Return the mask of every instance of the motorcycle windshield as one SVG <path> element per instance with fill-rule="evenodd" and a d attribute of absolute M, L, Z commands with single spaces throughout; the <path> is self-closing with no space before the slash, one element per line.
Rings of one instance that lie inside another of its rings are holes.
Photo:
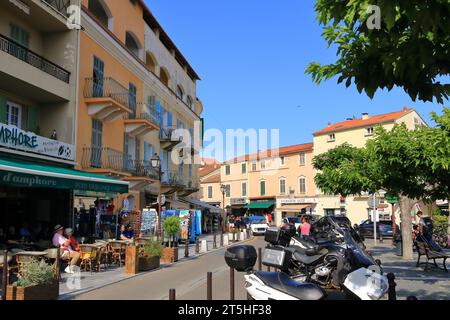
<path fill-rule="evenodd" d="M 348 246 L 352 251 L 354 261 L 352 262 L 356 265 L 354 267 L 360 268 L 361 267 L 367 268 L 373 265 L 377 265 L 373 257 L 371 257 L 368 253 L 361 249 L 354 239 L 351 235 L 349 231 L 345 230 L 344 233 L 344 237 L 345 241 Z"/>

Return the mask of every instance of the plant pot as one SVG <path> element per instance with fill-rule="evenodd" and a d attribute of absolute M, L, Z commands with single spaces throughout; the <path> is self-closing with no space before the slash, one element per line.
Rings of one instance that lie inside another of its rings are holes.
<path fill-rule="evenodd" d="M 178 261 L 178 248 L 171 248 L 167 247 L 163 249 L 163 253 L 161 258 L 161 262 L 166 263 L 173 263 Z"/>
<path fill-rule="evenodd" d="M 59 295 L 59 280 L 54 280 L 52 284 L 30 286 L 26 287 L 18 287 L 11 285 L 7 285 L 6 299 L 9 300 L 56 300 Z"/>
<path fill-rule="evenodd" d="M 160 257 L 154 257 L 144 256 L 140 256 L 139 259 L 139 271 L 148 271 L 160 268 Z"/>

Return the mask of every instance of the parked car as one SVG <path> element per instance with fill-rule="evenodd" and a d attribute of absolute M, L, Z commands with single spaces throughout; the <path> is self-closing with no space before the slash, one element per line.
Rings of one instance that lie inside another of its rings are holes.
<path fill-rule="evenodd" d="M 298 217 L 286 217 L 282 219 L 282 224 L 291 224 L 295 225 L 295 228 L 296 230 L 300 227 L 301 223 L 301 219 Z"/>
<path fill-rule="evenodd" d="M 260 217 L 256 218 L 250 219 L 250 228 L 254 236 L 255 235 L 265 235 L 266 231 L 269 227 L 269 226 L 266 219 L 264 217 Z"/>
<path fill-rule="evenodd" d="M 377 238 L 379 238 L 381 234 L 384 237 L 392 237 L 393 235 L 392 221 L 390 220 L 383 220 L 385 221 L 381 221 L 377 222 Z M 359 234 L 367 238 L 373 237 L 374 233 L 374 227 L 373 223 L 370 219 L 365 221 L 359 225 L 358 230 Z"/>

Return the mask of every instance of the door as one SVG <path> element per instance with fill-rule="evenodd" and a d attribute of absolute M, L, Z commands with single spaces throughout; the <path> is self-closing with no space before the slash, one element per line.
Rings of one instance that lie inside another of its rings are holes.
<path fill-rule="evenodd" d="M 132 112 L 130 116 L 130 119 L 135 119 L 136 117 L 136 111 L 137 107 L 136 96 L 137 90 L 135 85 L 131 83 L 129 85 L 129 106 Z"/>
<path fill-rule="evenodd" d="M 96 168 L 101 168 L 102 166 L 102 130 L 103 125 L 101 121 L 93 119 L 92 122 L 92 130 L 91 153 L 91 167 Z"/>
<path fill-rule="evenodd" d="M 15 126 L 19 128 L 21 128 L 22 118 L 22 106 L 12 102 L 8 101 L 6 103 L 6 124 Z"/>
<path fill-rule="evenodd" d="M 93 80 L 93 97 L 103 97 L 104 95 L 104 62 L 98 58 L 94 56 Z"/>

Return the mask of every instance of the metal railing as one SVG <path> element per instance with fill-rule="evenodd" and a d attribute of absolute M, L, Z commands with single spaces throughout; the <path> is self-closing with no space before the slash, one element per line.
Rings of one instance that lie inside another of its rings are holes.
<path fill-rule="evenodd" d="M 155 107 L 150 106 L 146 103 L 138 103 L 138 108 L 140 105 L 140 110 L 142 110 L 141 114 L 133 113 L 128 116 L 128 119 L 144 119 L 149 121 L 159 127 L 161 123 L 160 119 L 160 114 L 155 108 Z"/>
<path fill-rule="evenodd" d="M 68 7 L 69 8 L 71 4 L 71 0 L 41 0 L 41 2 L 45 3 L 63 15 L 68 18 L 70 15 L 68 11 Z"/>
<path fill-rule="evenodd" d="M 133 107 L 131 102 L 129 90 L 127 89 L 114 79 L 110 77 L 104 78 L 85 78 L 84 95 L 85 98 L 102 98 L 106 97 L 111 98 L 117 102 L 125 106 L 130 109 Z"/>
<path fill-rule="evenodd" d="M 182 183 L 181 178 L 180 180 L 179 174 L 172 171 L 167 171 L 167 169 L 164 173 L 163 171 L 162 180 L 161 182 L 163 186 L 180 186 Z"/>
<path fill-rule="evenodd" d="M 54 63 L 37 54 L 25 47 L 11 39 L 1 34 L 0 35 L 0 50 L 16 58 L 21 60 L 26 63 L 66 83 L 69 83 L 70 77 L 70 72 L 66 70 Z"/>
<path fill-rule="evenodd" d="M 177 134 L 176 132 L 178 128 L 175 126 L 163 126 L 165 127 L 161 127 L 160 134 L 160 138 L 161 140 L 178 141 L 182 141 L 182 136 Z"/>
<path fill-rule="evenodd" d="M 152 167 L 150 161 L 132 159 L 131 156 L 127 155 L 120 151 L 105 147 L 91 147 L 93 146 L 83 148 L 82 163 L 82 169 L 107 169 L 122 172 L 127 172 L 136 177 L 148 177 L 156 180 L 159 179 L 157 170 Z"/>

